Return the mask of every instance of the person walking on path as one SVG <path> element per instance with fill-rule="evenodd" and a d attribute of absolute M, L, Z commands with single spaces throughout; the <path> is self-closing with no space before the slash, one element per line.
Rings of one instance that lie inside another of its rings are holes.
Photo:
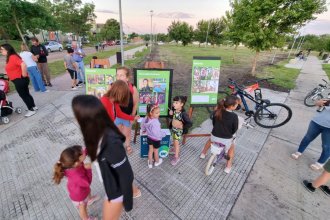
<path fill-rule="evenodd" d="M 310 182 L 307 180 L 303 180 L 303 184 L 305 188 L 309 191 L 313 193 L 318 188 L 320 188 L 326 195 L 330 196 L 330 190 L 328 186 L 326 185 L 325 185 L 330 179 L 330 160 L 328 160 L 328 161 L 324 166 L 324 170 L 322 174 L 317 178 L 314 181 Z"/>
<path fill-rule="evenodd" d="M 5 69 L 9 79 L 10 80 L 12 81 L 18 94 L 22 99 L 25 104 L 26 104 L 28 111 L 25 115 L 25 117 L 29 117 L 35 114 L 36 114 L 36 110 L 38 109 L 35 104 L 34 100 L 29 91 L 29 79 L 27 71 L 27 67 L 26 65 L 21 58 L 10 44 L 2 44 L 0 48 L 1 50 L 1 54 L 6 57 L 6 64 Z"/>
<path fill-rule="evenodd" d="M 44 92 L 48 92 L 50 91 L 46 89 L 42 80 L 41 74 L 38 69 L 37 64 L 35 61 L 37 60 L 35 56 L 29 51 L 27 46 L 23 43 L 22 45 L 21 43 L 21 51 L 23 51 L 19 54 L 22 59 L 27 66 L 27 70 L 31 81 L 35 91 L 37 92 L 39 91 Z"/>
<path fill-rule="evenodd" d="M 49 69 L 47 61 L 48 52 L 44 45 L 41 45 L 39 42 L 38 38 L 35 37 L 31 39 L 33 45 L 31 47 L 31 53 L 37 57 L 38 61 L 38 66 L 39 70 L 42 74 L 44 84 L 47 86 L 48 86 L 52 87 Z"/>
<path fill-rule="evenodd" d="M 72 107 L 74 115 L 77 120 L 81 130 L 87 150 L 88 155 L 93 163 L 93 161 L 97 160 L 100 168 L 102 179 L 106 194 L 106 198 L 103 205 L 103 219 L 108 220 L 108 219 L 115 220 L 119 219 L 121 215 L 123 206 L 127 212 L 133 209 L 133 191 L 132 186 L 134 178 L 133 171 L 132 169 L 124 148 L 125 137 L 113 123 L 101 102 L 97 97 L 90 95 L 78 95 L 72 99 Z"/>
<path fill-rule="evenodd" d="M 77 87 L 81 87 L 81 85 L 77 84 L 77 73 L 78 67 L 77 63 L 73 60 L 73 54 L 74 52 L 72 48 L 68 48 L 67 50 L 67 54 L 64 57 L 64 66 L 65 68 L 68 72 L 69 73 L 72 80 L 72 87 L 71 85 L 72 90 L 77 90 Z"/>
<path fill-rule="evenodd" d="M 72 49 L 74 50 L 73 57 L 74 61 L 78 64 L 78 68 L 79 68 L 77 71 L 78 84 L 86 83 L 85 82 L 85 69 L 84 62 L 83 60 L 86 55 L 83 49 L 77 45 L 77 41 L 72 41 Z"/>
<path fill-rule="evenodd" d="M 319 159 L 316 163 L 310 165 L 310 168 L 314 170 L 320 170 L 323 166 L 330 156 L 330 107 L 326 105 L 323 111 L 317 113 L 311 121 L 308 128 L 307 132 L 301 142 L 299 146 L 298 151 L 291 155 L 292 158 L 297 160 L 302 154 L 311 142 L 321 133 L 322 145 L 322 152 Z M 316 102 L 316 106 L 320 106 L 320 107 L 324 106 L 327 102 L 327 101 L 323 99 Z"/>

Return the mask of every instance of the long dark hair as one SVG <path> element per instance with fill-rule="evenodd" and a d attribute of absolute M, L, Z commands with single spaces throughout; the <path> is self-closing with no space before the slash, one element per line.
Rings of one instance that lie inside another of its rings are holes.
<path fill-rule="evenodd" d="M 58 160 L 54 166 L 54 170 L 53 179 L 56 184 L 59 184 L 64 176 L 64 172 L 66 168 L 67 169 L 74 167 L 75 163 L 79 161 L 79 158 L 82 154 L 82 146 L 76 145 L 72 146 L 67 148 L 61 153 L 59 161 Z"/>
<path fill-rule="evenodd" d="M 7 51 L 6 62 L 7 64 L 9 60 L 9 58 L 11 55 L 15 55 L 19 57 L 20 58 L 21 58 L 16 52 L 14 48 L 9 44 L 5 43 L 6 44 L 2 44 L 1 47 L 5 49 Z"/>
<path fill-rule="evenodd" d="M 228 96 L 223 99 L 219 99 L 216 108 L 215 113 L 215 117 L 217 120 L 221 120 L 222 118 L 223 113 L 225 110 L 225 109 L 230 107 L 231 106 L 235 106 L 239 99 L 237 96 L 231 95 L 229 96 Z"/>
<path fill-rule="evenodd" d="M 110 129 L 114 131 L 124 139 L 125 137 L 119 130 L 112 121 L 109 116 L 106 110 L 100 100 L 94 96 L 90 95 L 79 95 L 74 97 L 72 101 L 72 108 L 75 116 L 80 126 L 84 139 L 88 154 L 93 162 L 96 158 L 97 150 L 99 142 L 102 137 L 107 129 Z"/>
<path fill-rule="evenodd" d="M 183 103 L 182 110 L 183 111 L 185 111 L 184 107 L 187 101 L 187 96 L 175 96 L 173 99 L 173 101 L 178 101 L 182 103 Z"/>

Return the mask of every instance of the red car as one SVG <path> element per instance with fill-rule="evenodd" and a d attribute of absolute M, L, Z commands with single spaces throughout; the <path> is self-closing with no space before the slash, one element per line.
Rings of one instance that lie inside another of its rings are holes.
<path fill-rule="evenodd" d="M 110 46 L 114 46 L 115 45 L 115 41 L 107 41 L 107 45 Z"/>

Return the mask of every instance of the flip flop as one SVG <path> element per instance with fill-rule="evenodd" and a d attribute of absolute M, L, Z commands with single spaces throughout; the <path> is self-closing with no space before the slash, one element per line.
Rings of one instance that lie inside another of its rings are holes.
<path fill-rule="evenodd" d="M 141 197 L 142 194 L 140 189 L 139 191 L 138 189 L 138 193 L 135 195 L 133 195 L 133 199 Z"/>
<path fill-rule="evenodd" d="M 134 152 L 133 151 L 132 147 L 128 145 L 127 147 L 126 145 L 126 151 L 128 155 L 130 155 Z"/>

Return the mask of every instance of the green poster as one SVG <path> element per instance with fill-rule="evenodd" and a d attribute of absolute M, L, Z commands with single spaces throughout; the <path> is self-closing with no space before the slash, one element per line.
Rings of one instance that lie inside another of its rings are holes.
<path fill-rule="evenodd" d="M 172 69 L 134 69 L 134 74 L 135 84 L 139 93 L 138 114 L 142 116 L 146 114 L 146 108 L 147 104 L 158 104 L 160 108 L 160 116 L 168 116 L 168 109 L 170 105 L 171 99 L 170 94 L 171 96 L 171 90 L 170 85 L 172 81 Z"/>
<path fill-rule="evenodd" d="M 219 83 L 220 73 L 221 57 L 193 57 L 192 75 L 191 94 L 191 105 L 213 105 L 217 104 L 218 89 Z"/>
<path fill-rule="evenodd" d="M 91 69 L 87 68 L 85 69 L 86 85 L 86 94 L 94 95 L 100 98 L 108 91 L 109 87 L 109 85 L 115 81 L 116 73 L 116 69 L 105 69 L 95 68 Z"/>

